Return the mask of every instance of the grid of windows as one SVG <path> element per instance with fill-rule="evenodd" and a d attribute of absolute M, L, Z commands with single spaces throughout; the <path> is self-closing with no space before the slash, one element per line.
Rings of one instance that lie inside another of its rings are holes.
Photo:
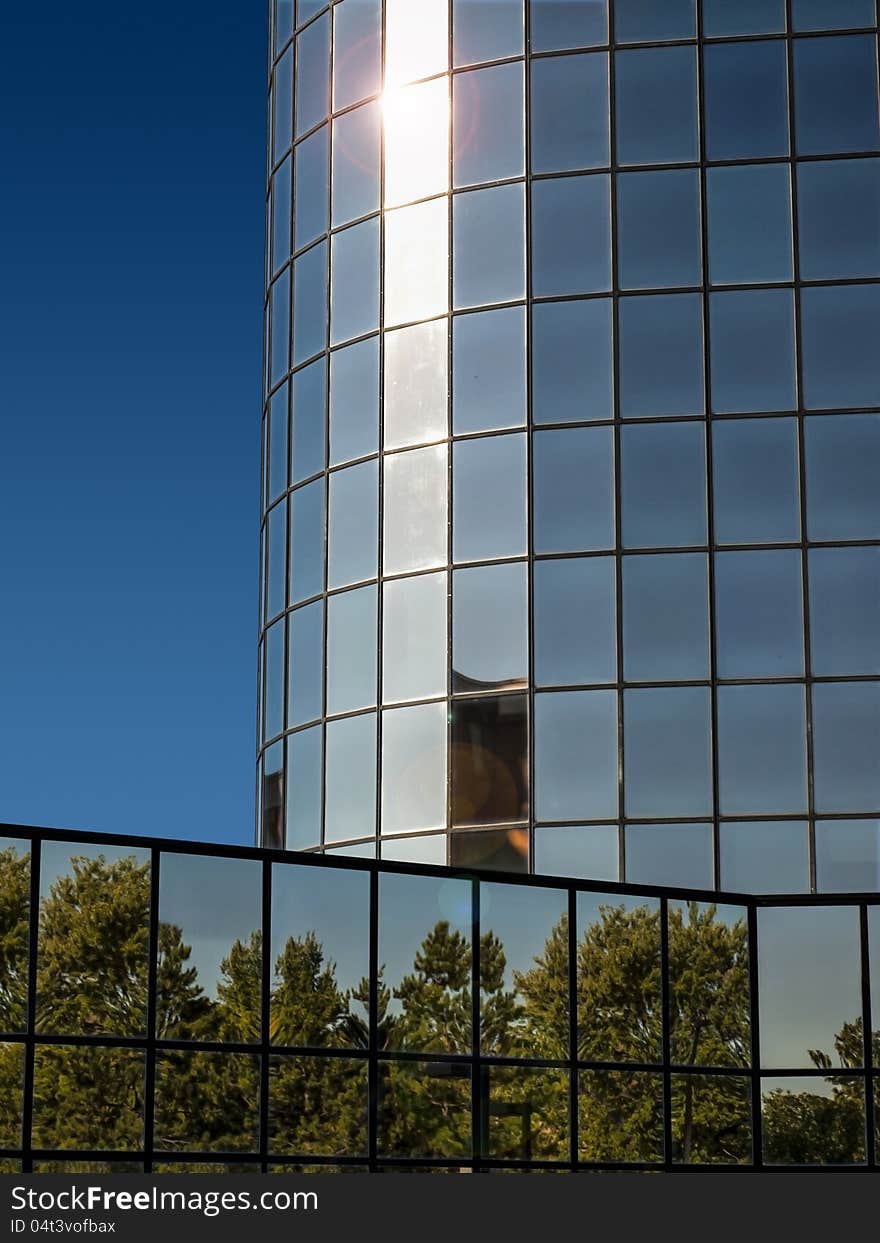
<path fill-rule="evenodd" d="M 856 1171 L 876 1168 L 880 1121 L 880 906 L 870 897 L 762 899 L 729 894 L 498 875 L 492 879 L 454 870 L 54 831 L 20 830 L 0 841 L 3 948 L 0 964 L 0 1171 L 7 1172 L 432 1170 L 437 1171 L 831 1167 Z"/>
<path fill-rule="evenodd" d="M 263 844 L 401 859 L 760 891 L 835 890 L 842 875 L 877 885 L 880 824 L 880 352 L 880 145 L 877 16 L 874 0 L 777 0 L 770 3 L 510 0 L 346 0 L 330 5 L 277 3 L 273 16 L 268 214 L 259 829 Z"/>

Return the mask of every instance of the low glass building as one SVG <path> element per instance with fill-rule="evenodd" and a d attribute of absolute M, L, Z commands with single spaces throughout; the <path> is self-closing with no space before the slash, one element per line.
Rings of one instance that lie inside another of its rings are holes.
<path fill-rule="evenodd" d="M 880 1120 L 880 902 L 877 895 L 772 898 L 520 876 L 490 877 L 456 869 L 6 827 L 0 851 L 0 1172 L 473 1172 L 826 1168 L 876 1171 Z"/>
<path fill-rule="evenodd" d="M 644 883 L 773 893 L 877 888 L 880 883 L 880 152 L 877 8 L 870 0 L 342 0 L 276 0 L 271 16 L 259 755 L 259 841 L 274 847 Z"/>

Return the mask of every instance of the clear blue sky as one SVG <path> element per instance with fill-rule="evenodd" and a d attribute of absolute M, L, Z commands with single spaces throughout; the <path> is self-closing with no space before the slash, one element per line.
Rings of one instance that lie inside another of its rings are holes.
<path fill-rule="evenodd" d="M 0 69 L 0 747 L 0 821 L 235 842 L 252 842 L 257 594 L 266 36 L 263 0 L 159 0 L 139 5 L 99 0 L 83 5 L 45 0 L 4 9 Z"/>

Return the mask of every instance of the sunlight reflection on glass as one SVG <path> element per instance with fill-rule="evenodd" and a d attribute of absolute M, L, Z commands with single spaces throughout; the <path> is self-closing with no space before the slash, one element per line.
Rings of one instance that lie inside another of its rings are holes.
<path fill-rule="evenodd" d="M 413 86 L 387 88 L 382 97 L 382 104 L 385 133 L 385 206 L 391 206 L 445 192 L 449 184 L 448 154 L 450 106 L 449 79 L 445 77 Z"/>
<path fill-rule="evenodd" d="M 448 0 L 386 0 L 385 22 L 386 35 L 385 88 L 423 79 L 448 69 Z"/>

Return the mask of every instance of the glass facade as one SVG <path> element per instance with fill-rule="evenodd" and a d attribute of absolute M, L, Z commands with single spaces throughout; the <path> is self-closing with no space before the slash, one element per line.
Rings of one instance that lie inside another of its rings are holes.
<path fill-rule="evenodd" d="M 880 797 L 880 132 L 875 0 L 610 0 L 341 0 L 331 5 L 275 0 L 270 56 L 258 837 L 264 845 L 476 867 L 769 893 L 877 886 Z"/>
<path fill-rule="evenodd" d="M 767 899 L 697 890 L 476 874 L 466 870 L 25 829 L 0 840 L 0 1170 L 4 1172 L 557 1171 L 793 1168 L 876 1169 L 880 1122 L 880 909 L 875 894 Z M 579 829 L 558 829 L 577 846 Z"/>

